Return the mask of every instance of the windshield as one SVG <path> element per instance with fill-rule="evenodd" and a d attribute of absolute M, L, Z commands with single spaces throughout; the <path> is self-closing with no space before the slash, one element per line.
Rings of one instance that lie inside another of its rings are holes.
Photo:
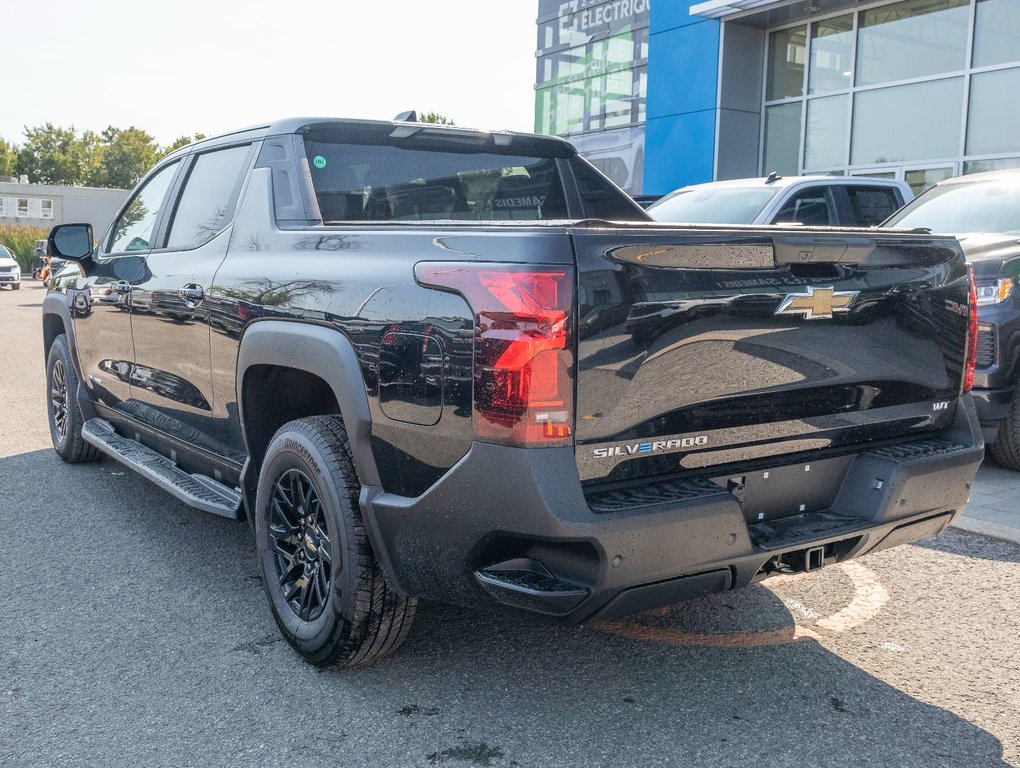
<path fill-rule="evenodd" d="M 935 232 L 956 233 L 992 233 L 1013 234 L 1020 233 L 1020 178 L 1013 177 L 1007 180 L 986 180 L 937 186 L 926 191 L 910 204 L 888 219 L 883 226 L 907 228 L 927 228 Z"/>
<path fill-rule="evenodd" d="M 0 259 L 13 258 L 10 252 L 2 245 L 0 245 Z"/>
<path fill-rule="evenodd" d="M 650 207 L 647 212 L 656 221 L 678 223 L 739 224 L 751 224 L 779 190 L 747 187 L 705 187 L 684 189 Z"/>

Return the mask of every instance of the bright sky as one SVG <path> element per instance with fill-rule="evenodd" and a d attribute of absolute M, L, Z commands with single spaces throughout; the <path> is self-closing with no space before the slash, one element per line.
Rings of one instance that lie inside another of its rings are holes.
<path fill-rule="evenodd" d="M 99 131 L 108 125 L 143 128 L 164 145 L 183 134 L 215 134 L 287 116 L 326 116 L 390 119 L 403 110 L 438 111 L 464 127 L 533 131 L 537 0 L 172 0 L 49 0 L 45 2 L 5 2 L 0 51 L 8 65 L 0 111 L 0 137 L 20 144 L 24 125 L 47 123 Z"/>

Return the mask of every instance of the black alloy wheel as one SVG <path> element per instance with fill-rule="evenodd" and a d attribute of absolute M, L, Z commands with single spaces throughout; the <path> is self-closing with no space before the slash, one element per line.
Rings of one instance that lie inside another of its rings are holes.
<path fill-rule="evenodd" d="M 273 486 L 268 534 L 270 538 L 269 544 L 274 554 L 275 574 L 286 601 L 302 621 L 311 622 L 322 614 L 331 589 L 333 564 L 330 552 L 329 528 L 319 497 L 310 479 L 301 470 L 289 469 L 276 480 Z"/>
<path fill-rule="evenodd" d="M 57 434 L 62 442 L 67 439 L 67 426 L 68 406 L 66 372 L 63 361 L 58 359 L 53 364 L 50 377 L 50 397 L 51 417 Z"/>
<path fill-rule="evenodd" d="M 96 448 L 85 441 L 81 431 L 84 421 L 76 396 L 79 391 L 79 380 L 71 356 L 70 348 L 66 336 L 60 333 L 53 341 L 47 354 L 46 366 L 47 384 L 47 412 L 53 448 L 65 462 L 74 463 L 95 461 L 103 455 Z"/>

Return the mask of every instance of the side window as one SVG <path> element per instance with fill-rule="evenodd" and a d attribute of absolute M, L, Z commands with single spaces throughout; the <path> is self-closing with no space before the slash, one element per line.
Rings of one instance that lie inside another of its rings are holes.
<path fill-rule="evenodd" d="M 873 226 L 879 224 L 890 216 L 900 207 L 899 200 L 894 189 L 883 187 L 869 187 L 847 186 L 846 191 L 854 213 L 855 221 L 847 223 L 852 226 Z"/>
<path fill-rule="evenodd" d="M 243 174 L 247 167 L 250 145 L 207 152 L 197 156 L 191 168 L 173 218 L 167 246 L 171 248 L 192 248 L 203 244 L 217 235 L 232 218 Z"/>
<path fill-rule="evenodd" d="M 774 218 L 772 223 L 799 223 L 810 226 L 824 226 L 833 225 L 837 222 L 824 187 L 814 187 L 799 192 L 789 199 Z"/>
<path fill-rule="evenodd" d="M 572 160 L 571 164 L 583 204 L 584 216 L 599 219 L 627 221 L 647 221 L 650 217 L 623 192 L 609 183 L 586 162 L 578 158 Z"/>
<path fill-rule="evenodd" d="M 113 225 L 109 243 L 109 253 L 116 253 L 149 250 L 155 222 L 167 196 L 167 192 L 178 166 L 178 161 L 165 167 L 143 185 Z"/>

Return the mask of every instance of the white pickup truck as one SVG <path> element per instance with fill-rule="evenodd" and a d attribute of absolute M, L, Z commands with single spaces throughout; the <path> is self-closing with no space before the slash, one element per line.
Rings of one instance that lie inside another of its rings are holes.
<path fill-rule="evenodd" d="M 809 226 L 865 227 L 878 225 L 903 205 L 915 196 L 907 182 L 869 177 L 809 176 L 783 177 L 773 173 L 767 177 L 730 180 L 683 187 L 667 195 L 648 208 L 649 215 L 657 221 L 673 223 L 726 224 L 802 224 Z"/>

